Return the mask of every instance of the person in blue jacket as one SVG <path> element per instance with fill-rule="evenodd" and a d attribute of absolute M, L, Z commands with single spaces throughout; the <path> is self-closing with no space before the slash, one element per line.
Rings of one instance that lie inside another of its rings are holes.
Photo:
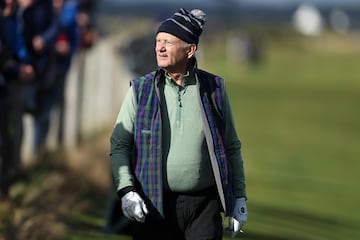
<path fill-rule="evenodd" d="M 59 112 L 59 125 L 57 133 L 57 141 L 60 146 L 63 142 L 64 117 L 65 105 L 65 90 L 67 75 L 71 65 L 73 57 L 79 48 L 80 42 L 80 36 L 79 25 L 77 21 L 77 17 L 79 10 L 79 6 L 80 2 L 77 0 L 53 0 L 53 7 L 58 19 L 59 29 L 57 37 L 53 48 L 51 52 L 51 66 L 49 66 L 49 74 L 48 76 L 54 84 L 54 96 L 53 107 L 57 108 Z"/>
<path fill-rule="evenodd" d="M 52 0 L 30 0 L 26 1 L 23 1 L 21 7 L 22 11 L 20 15 L 22 20 L 22 33 L 24 37 L 26 47 L 28 50 L 33 64 L 35 68 L 36 74 L 33 87 L 35 102 L 35 107 L 32 111 L 34 118 L 34 151 L 37 155 L 45 145 L 49 129 L 51 110 L 54 101 L 55 85 L 52 78 L 48 77 L 49 73 L 49 67 L 52 61 L 51 55 L 59 30 L 59 24 L 58 19 L 53 9 L 53 4 Z"/>
<path fill-rule="evenodd" d="M 9 0 L 5 1 L 1 0 L 0 29 L 0 120 L 0 197 L 7 197 L 12 183 L 21 170 L 21 145 L 23 133 L 22 118 L 24 107 L 23 89 L 25 85 L 32 81 L 34 74 L 34 68 L 30 63 L 30 59 L 24 44 L 24 40 L 19 30 L 19 23 L 16 16 L 18 8 L 16 0 Z"/>

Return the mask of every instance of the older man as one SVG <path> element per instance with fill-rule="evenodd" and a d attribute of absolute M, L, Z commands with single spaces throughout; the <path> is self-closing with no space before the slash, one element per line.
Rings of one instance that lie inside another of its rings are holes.
<path fill-rule="evenodd" d="M 222 78 L 197 68 L 195 54 L 206 19 L 204 12 L 197 9 L 190 11 L 181 8 L 173 17 L 165 20 L 157 29 L 155 51 L 159 69 L 132 81 L 117 118 L 111 138 L 111 150 L 110 155 L 117 192 L 122 204 L 122 211 L 125 216 L 133 221 L 133 239 L 185 239 L 189 240 L 212 239 L 223 239 L 223 226 L 221 212 L 230 217 L 230 227 L 235 235 L 245 223 L 247 219 L 246 195 L 243 162 L 240 149 L 241 145 L 236 132 L 228 99 Z"/>

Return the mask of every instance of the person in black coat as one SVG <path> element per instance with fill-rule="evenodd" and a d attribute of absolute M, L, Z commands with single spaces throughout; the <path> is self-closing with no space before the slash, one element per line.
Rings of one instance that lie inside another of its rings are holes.
<path fill-rule="evenodd" d="M 32 87 L 33 95 L 35 99 L 35 104 L 34 109 L 28 110 L 33 113 L 35 126 L 34 127 L 34 150 L 35 154 L 39 153 L 40 149 L 44 149 L 49 129 L 51 112 L 51 108 L 53 105 L 55 93 L 55 85 L 54 78 L 49 77 L 49 73 L 48 71 L 52 61 L 52 51 L 59 32 L 59 25 L 57 16 L 53 9 L 53 4 L 52 0 L 27 0 L 22 2 L 22 31 L 25 41 L 26 47 L 29 51 L 32 63 L 34 64 L 36 73 L 34 84 Z"/>
<path fill-rule="evenodd" d="M 1 0 L 0 27 L 0 198 L 6 198 L 12 183 L 21 171 L 21 146 L 23 133 L 22 118 L 24 108 L 23 89 L 25 85 L 32 81 L 34 74 L 34 68 L 29 62 L 29 57 L 27 53 L 22 36 L 19 31 L 19 23 L 16 17 L 18 7 L 16 0 L 8 1 Z"/>

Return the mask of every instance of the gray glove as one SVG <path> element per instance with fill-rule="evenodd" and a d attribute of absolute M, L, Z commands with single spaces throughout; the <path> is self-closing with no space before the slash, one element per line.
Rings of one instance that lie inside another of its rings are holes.
<path fill-rule="evenodd" d="M 131 191 L 130 191 L 122 197 L 121 201 L 122 203 L 122 209 L 124 216 L 130 219 L 131 220 L 135 220 L 139 222 L 144 222 L 145 220 L 145 215 L 149 213 L 146 207 L 145 203 L 138 193 Z"/>
<path fill-rule="evenodd" d="M 246 200 L 245 198 L 239 198 L 237 199 L 236 200 L 233 215 L 229 217 L 229 228 L 232 232 L 232 237 L 234 237 L 236 236 L 238 232 L 242 232 L 241 228 L 244 226 L 247 220 L 247 215 L 248 215 L 247 211 Z"/>

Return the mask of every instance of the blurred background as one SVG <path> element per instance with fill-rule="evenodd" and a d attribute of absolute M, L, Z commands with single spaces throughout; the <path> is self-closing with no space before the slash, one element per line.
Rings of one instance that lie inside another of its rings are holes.
<path fill-rule="evenodd" d="M 36 141 L 36 114 L 28 110 L 21 114 L 23 132 L 20 151 L 21 162 L 5 196 L 0 198 L 0 240 L 25 239 L 130 239 L 116 213 L 120 211 L 113 193 L 109 156 L 111 131 L 130 80 L 154 69 L 154 32 L 158 23 L 170 16 L 180 8 L 199 8 L 206 12 L 207 20 L 197 54 L 199 67 L 225 78 L 242 149 L 247 183 L 249 218 L 240 239 L 257 240 L 360 240 L 360 195 L 359 191 L 360 147 L 360 70 L 358 64 L 360 57 L 360 0 L 354 0 L 108 0 L 88 1 L 76 9 L 77 30 L 82 32 L 79 44 L 71 56 L 71 62 L 67 70 L 59 70 L 66 75 L 63 84 L 64 104 L 51 106 L 49 128 L 39 149 L 33 146 Z M 0 145 L 4 146 L 4 137 L 0 134 Z M 224 239 L 231 239 L 227 232 Z"/>

